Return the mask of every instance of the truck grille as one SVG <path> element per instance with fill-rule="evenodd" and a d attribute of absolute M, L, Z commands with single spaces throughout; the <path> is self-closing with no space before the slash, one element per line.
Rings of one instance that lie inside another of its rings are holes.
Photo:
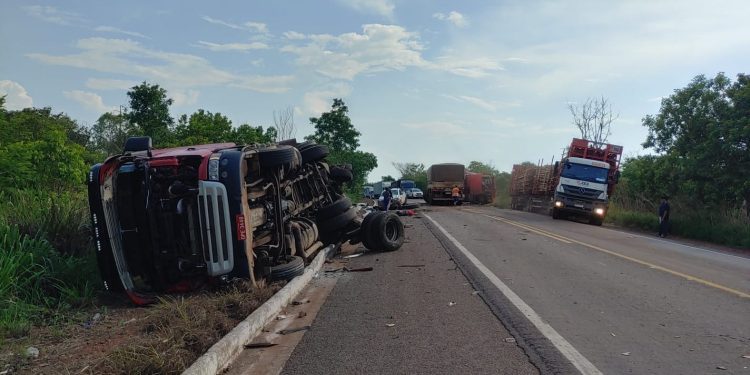
<path fill-rule="evenodd" d="M 228 204 L 227 193 L 224 185 L 218 182 L 199 181 L 199 213 L 202 245 L 209 275 L 214 276 L 229 273 L 233 268 L 233 245 L 231 229 L 231 217 Z"/>
<path fill-rule="evenodd" d="M 594 199 L 598 199 L 596 198 L 603 192 L 599 190 L 581 187 L 570 185 L 563 184 L 562 186 L 565 193 L 574 196 L 589 198 Z"/>

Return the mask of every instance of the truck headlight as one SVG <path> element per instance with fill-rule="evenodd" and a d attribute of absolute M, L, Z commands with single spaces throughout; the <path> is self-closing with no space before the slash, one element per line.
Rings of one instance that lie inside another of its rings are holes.
<path fill-rule="evenodd" d="M 605 209 L 603 208 L 595 208 L 594 211 L 595 214 L 601 216 L 603 216 L 605 212 Z"/>
<path fill-rule="evenodd" d="M 563 207 L 563 202 L 561 201 L 555 201 L 554 205 L 559 208 Z"/>
<path fill-rule="evenodd" d="M 208 164 L 208 179 L 214 181 L 218 181 L 219 179 L 219 163 L 220 155 L 216 154 L 215 154 L 210 157 Z"/>

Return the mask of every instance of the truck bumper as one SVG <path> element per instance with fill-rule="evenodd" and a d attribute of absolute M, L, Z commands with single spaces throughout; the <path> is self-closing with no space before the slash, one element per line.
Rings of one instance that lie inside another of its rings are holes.
<path fill-rule="evenodd" d="M 557 210 L 560 212 L 589 216 L 597 216 L 603 218 L 606 214 L 608 207 L 608 201 L 595 200 L 558 193 L 554 195 L 553 205 L 553 209 Z"/>

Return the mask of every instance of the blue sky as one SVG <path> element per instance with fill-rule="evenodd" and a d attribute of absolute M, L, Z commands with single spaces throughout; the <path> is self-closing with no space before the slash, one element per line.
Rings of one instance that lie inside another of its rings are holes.
<path fill-rule="evenodd" d="M 143 80 L 163 86 L 174 100 L 173 117 L 202 108 L 227 115 L 237 125 L 244 123 L 267 126 L 273 123 L 273 112 L 293 106 L 298 139 L 313 131 L 308 119 L 330 108 L 331 98 L 340 97 L 347 103 L 353 123 L 362 132 L 361 148 L 377 155 L 380 163 L 369 179 L 395 173 L 392 162 L 488 162 L 507 172 L 514 163 L 559 157 L 562 148 L 577 134 L 566 104 L 580 103 L 590 97 L 608 97 L 619 116 L 612 128 L 611 142 L 623 145 L 627 156 L 649 153 L 640 146 L 647 134 L 640 118 L 659 111 L 660 99 L 687 84 L 695 75 L 750 73 L 750 4 L 746 1 L 520 1 L 330 0 L 326 1 L 133 1 L 1 2 L 0 7 L 0 93 L 7 94 L 7 108 L 48 107 L 91 125 L 101 114 L 127 104 L 126 90 Z"/>

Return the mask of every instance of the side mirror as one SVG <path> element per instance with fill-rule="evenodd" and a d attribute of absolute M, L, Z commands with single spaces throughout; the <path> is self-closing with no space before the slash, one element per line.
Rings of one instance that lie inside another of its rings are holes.
<path fill-rule="evenodd" d="M 613 177 L 613 181 L 615 184 L 619 183 L 620 175 L 620 171 L 618 170 L 614 173 Z"/>
<path fill-rule="evenodd" d="M 560 162 L 559 161 L 555 162 L 554 167 L 554 171 L 556 175 L 559 170 L 560 164 Z"/>

